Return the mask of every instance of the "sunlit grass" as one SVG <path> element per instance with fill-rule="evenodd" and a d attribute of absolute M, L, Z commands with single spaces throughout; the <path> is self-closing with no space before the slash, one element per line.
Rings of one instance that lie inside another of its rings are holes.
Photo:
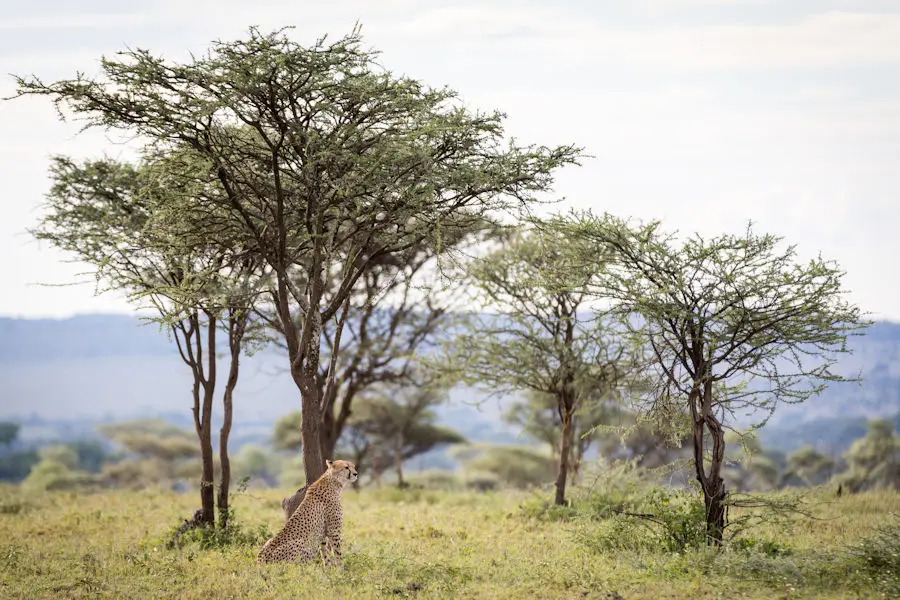
<path fill-rule="evenodd" d="M 0 598 L 436 598 L 826 598 L 889 597 L 890 584 L 861 572 L 848 549 L 900 514 L 900 493 L 876 492 L 836 499 L 822 492 L 809 498 L 817 519 L 795 518 L 787 525 L 763 525 L 747 535 L 786 551 L 785 555 L 730 549 L 717 553 L 706 548 L 668 554 L 652 550 L 601 552 L 580 541 L 585 533 L 595 534 L 612 525 L 604 519 L 551 521 L 527 517 L 519 507 L 535 497 L 522 493 L 501 492 L 486 494 L 387 489 L 345 493 L 345 570 L 329 569 L 320 565 L 256 565 L 257 544 L 202 551 L 195 543 L 168 550 L 165 545 L 172 528 L 195 509 L 196 495 L 158 491 L 81 494 L 63 492 L 33 495 L 13 487 L 0 487 Z M 265 524 L 274 532 L 283 524 L 279 491 L 253 491 L 235 498 L 237 520 L 249 530 Z"/>

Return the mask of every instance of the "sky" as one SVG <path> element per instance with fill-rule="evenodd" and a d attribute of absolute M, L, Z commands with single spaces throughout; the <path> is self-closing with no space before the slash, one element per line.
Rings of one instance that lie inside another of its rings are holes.
<path fill-rule="evenodd" d="M 588 208 L 643 220 L 660 219 L 667 230 L 706 235 L 742 232 L 751 219 L 756 231 L 783 235 L 804 260 L 820 254 L 841 264 L 850 298 L 876 318 L 900 319 L 900 97 L 900 3 L 896 0 L 739 0 L 517 1 L 432 2 L 419 0 L 261 1 L 146 0 L 142 2 L 39 0 L 0 4 L 0 97 L 16 91 L 10 74 L 34 74 L 46 80 L 99 74 L 99 59 L 129 47 L 145 48 L 176 61 L 204 51 L 211 40 L 238 39 L 254 24 L 265 31 L 292 24 L 294 39 L 308 45 L 324 34 L 339 38 L 360 21 L 366 44 L 382 51 L 381 64 L 433 86 L 450 85 L 471 108 L 503 110 L 508 116 L 507 133 L 523 143 L 579 144 L 592 156 L 579 168 L 568 168 L 558 173 L 554 196 L 563 199 L 556 209 Z M 36 224 L 48 186 L 47 169 L 51 155 L 129 157 L 122 139 L 98 132 L 80 133 L 78 123 L 60 123 L 46 97 L 0 101 L 0 178 L 4 190 L 0 223 L 0 316 L 49 317 L 133 310 L 120 295 L 97 295 L 87 267 L 32 239 L 26 230 Z"/>

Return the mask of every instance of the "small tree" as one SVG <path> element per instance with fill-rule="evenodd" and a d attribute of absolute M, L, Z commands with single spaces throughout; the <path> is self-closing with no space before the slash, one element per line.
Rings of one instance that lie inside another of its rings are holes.
<path fill-rule="evenodd" d="M 519 426 L 527 436 L 535 440 L 548 444 L 557 465 L 559 461 L 561 426 L 556 398 L 549 394 L 532 391 L 527 391 L 523 400 L 512 404 L 504 413 L 504 419 L 512 425 Z M 594 442 L 603 437 L 599 430 L 603 426 L 608 426 L 621 420 L 624 415 L 617 401 L 612 403 L 608 398 L 600 398 L 596 401 L 586 400 L 574 414 L 572 424 L 571 469 L 574 476 L 578 474 L 583 458 Z"/>
<path fill-rule="evenodd" d="M 793 480 L 799 480 L 803 485 L 814 486 L 823 484 L 829 480 L 835 469 L 835 464 L 833 460 L 818 452 L 812 446 L 806 445 L 787 457 L 787 468 L 782 478 L 782 485 L 790 485 Z"/>
<path fill-rule="evenodd" d="M 730 445 L 732 449 L 726 460 L 726 466 L 723 470 L 723 478 L 726 484 L 731 489 L 738 492 L 757 491 L 770 491 L 778 486 L 781 478 L 781 469 L 779 463 L 783 463 L 783 454 L 764 450 L 760 442 L 753 432 L 741 432 L 735 431 L 726 434 L 726 444 Z"/>
<path fill-rule="evenodd" d="M 495 393 L 529 390 L 552 397 L 560 428 L 555 503 L 564 504 L 577 416 L 587 402 L 611 402 L 617 399 L 617 389 L 627 370 L 627 347 L 610 330 L 611 325 L 587 313 L 587 287 L 594 274 L 593 268 L 578 268 L 561 249 L 566 240 L 559 236 L 540 236 L 532 232 L 520 231 L 512 234 L 505 245 L 471 264 L 467 272 L 475 293 L 474 301 L 482 312 L 472 312 L 467 323 L 448 347 L 440 367 L 452 376 Z"/>
<path fill-rule="evenodd" d="M 848 466 L 848 471 L 840 477 L 840 481 L 853 492 L 874 488 L 900 489 L 900 437 L 895 432 L 893 424 L 890 420 L 871 420 L 866 436 L 854 442 L 844 456 Z"/>
<path fill-rule="evenodd" d="M 489 475 L 501 484 L 516 488 L 526 489 L 538 486 L 554 476 L 558 468 L 559 460 L 544 449 L 539 449 L 529 446 L 507 445 L 481 445 L 461 445 L 451 451 L 453 456 L 462 462 L 467 481 L 484 486 L 492 480 L 485 481 L 485 475 Z"/>
<path fill-rule="evenodd" d="M 275 450 L 283 451 L 298 452 L 302 446 L 301 430 L 302 418 L 302 413 L 299 411 L 293 411 L 276 421 L 273 433 L 272 439 Z"/>
<path fill-rule="evenodd" d="M 760 410 L 770 415 L 779 401 L 799 403 L 822 391 L 828 383 L 847 379 L 831 371 L 840 354 L 848 352 L 845 338 L 866 325 L 858 308 L 845 300 L 841 282 L 843 274 L 835 264 L 818 257 L 805 264 L 797 262 L 794 246 L 779 251 L 781 237 L 754 234 L 749 227 L 744 235 L 721 235 L 707 240 L 695 235 L 676 245 L 675 236 L 661 233 L 658 222 L 635 226 L 611 215 L 597 216 L 585 211 L 568 218 L 559 217 L 546 226 L 569 237 L 573 256 L 582 256 L 582 264 L 591 264 L 598 254 L 614 253 L 610 267 L 593 282 L 598 296 L 612 300 L 620 314 L 631 316 L 633 329 L 645 337 L 653 356 L 646 369 L 657 373 L 659 385 L 649 397 L 648 411 L 665 423 L 678 423 L 686 413 L 691 426 L 696 476 L 704 492 L 709 540 L 721 543 L 725 521 L 725 488 L 721 473 L 725 457 L 725 420 L 738 410 Z"/>
<path fill-rule="evenodd" d="M 391 462 L 395 469 L 398 487 L 406 487 L 403 473 L 403 462 L 442 445 L 460 443 L 466 441 L 461 435 L 453 430 L 435 425 L 436 416 L 432 408 L 446 400 L 446 393 L 432 388 L 404 388 L 388 387 L 376 395 L 372 394 L 362 397 L 352 427 L 367 438 L 371 448 L 369 452 L 371 469 L 380 473 Z"/>
<path fill-rule="evenodd" d="M 0 444 L 8 448 L 15 442 L 18 437 L 20 429 L 20 425 L 18 423 L 10 422 L 0 422 Z"/>
<path fill-rule="evenodd" d="M 227 525 L 227 508 L 230 477 L 227 446 L 232 417 L 233 392 L 238 380 L 239 361 L 254 295 L 251 283 L 257 278 L 257 264 L 229 248 L 227 240 L 199 245 L 194 242 L 194 228 L 202 227 L 203 213 L 190 215 L 178 207 L 214 192 L 200 185 L 187 186 L 173 173 L 186 171 L 202 175 L 208 167 L 184 150 L 150 155 L 137 165 L 107 160 L 76 162 L 64 157 L 54 157 L 50 171 L 53 184 L 47 198 L 47 212 L 33 232 L 38 239 L 45 240 L 92 266 L 98 283 L 98 291 L 124 290 L 133 303 L 155 309 L 158 321 L 172 333 L 180 355 L 193 374 L 193 413 L 202 464 L 201 483 L 201 523 L 213 524 L 215 509 L 215 479 L 211 432 L 213 403 L 217 382 L 217 335 L 220 325 L 227 331 L 230 362 L 223 396 L 224 418 L 220 438 L 221 483 L 218 500 L 222 526 Z"/>

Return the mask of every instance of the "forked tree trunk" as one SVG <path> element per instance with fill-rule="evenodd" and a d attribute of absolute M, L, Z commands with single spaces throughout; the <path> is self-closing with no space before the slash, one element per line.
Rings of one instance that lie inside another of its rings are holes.
<path fill-rule="evenodd" d="M 558 472 L 556 484 L 555 505 L 564 505 L 567 479 L 568 475 L 568 465 L 571 448 L 572 428 L 572 414 L 570 410 L 561 408 L 562 428 L 560 446 Z"/>
<path fill-rule="evenodd" d="M 706 530 L 708 543 L 712 545 L 721 545 L 726 525 L 725 515 L 726 511 L 725 501 L 727 493 L 721 474 L 725 450 L 724 429 L 713 413 L 711 405 L 712 383 L 708 381 L 703 387 L 703 397 L 698 410 L 694 408 L 692 428 L 694 451 L 695 473 L 703 491 L 706 514 Z M 707 471 L 705 467 L 704 436 L 705 431 L 709 432 L 713 446 Z"/>
<path fill-rule="evenodd" d="M 192 386 L 194 423 L 200 446 L 201 461 L 202 465 L 200 483 L 201 508 L 196 522 L 202 525 L 215 526 L 215 490 L 213 453 L 211 441 L 211 418 L 216 376 L 215 351 L 216 328 L 214 316 L 206 312 L 207 322 L 207 355 L 203 356 L 203 332 L 198 312 L 193 312 L 188 319 L 189 327 L 182 322 L 174 328 L 177 341 L 179 330 L 184 337 L 184 347 L 179 341 L 179 349 L 185 362 L 192 368 L 194 381 Z"/>
<path fill-rule="evenodd" d="M 275 296 L 275 305 L 280 328 L 287 345 L 291 376 L 301 395 L 301 450 L 307 484 L 314 482 L 326 471 L 320 438 L 321 416 L 319 387 L 317 379 L 322 329 L 319 305 L 324 285 L 319 267 L 317 276 L 309 277 L 313 282 L 299 336 L 291 314 L 291 301 L 288 289 L 289 278 L 285 264 L 273 264 L 277 277 L 277 292 Z M 278 232 L 281 239 L 279 243 L 283 247 L 286 232 L 282 227 Z M 316 253 L 313 262 L 320 266 L 320 257 Z"/>

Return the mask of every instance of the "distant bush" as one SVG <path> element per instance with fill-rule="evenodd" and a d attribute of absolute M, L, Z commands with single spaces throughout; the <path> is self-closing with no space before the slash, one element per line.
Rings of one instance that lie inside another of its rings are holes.
<path fill-rule="evenodd" d="M 62 463 L 51 459 L 45 459 L 35 465 L 22 483 L 23 487 L 33 491 L 76 490 L 95 486 L 97 482 L 95 477 L 87 473 L 74 470 Z"/>
<path fill-rule="evenodd" d="M 45 446 L 39 450 L 39 455 L 43 461 L 58 463 L 69 469 L 77 469 L 78 465 L 78 455 L 75 450 L 68 446 L 60 444 Z"/>
<path fill-rule="evenodd" d="M 461 490 L 464 486 L 463 482 L 457 474 L 451 471 L 436 469 L 429 469 L 410 474 L 407 479 L 411 486 L 437 490 L 456 491 Z"/>
<path fill-rule="evenodd" d="M 528 489 L 551 483 L 555 479 L 556 465 L 550 453 L 523 446 L 478 444 L 480 445 L 462 445 L 450 450 L 451 455 L 462 461 L 467 480 L 470 476 L 481 478 L 482 483 L 488 483 L 483 479 L 484 475 L 492 475 L 501 487 L 510 487 L 522 489 Z"/>
<path fill-rule="evenodd" d="M 465 474 L 465 488 L 473 490 L 483 492 L 491 491 L 503 487 L 503 483 L 498 475 L 491 473 L 483 473 L 475 471 Z"/>
<path fill-rule="evenodd" d="M 34 465 L 40 462 L 40 457 L 37 452 L 32 450 L 24 452 L 16 452 L 0 456 L 0 480 L 15 482 L 19 482 L 27 477 Z"/>

